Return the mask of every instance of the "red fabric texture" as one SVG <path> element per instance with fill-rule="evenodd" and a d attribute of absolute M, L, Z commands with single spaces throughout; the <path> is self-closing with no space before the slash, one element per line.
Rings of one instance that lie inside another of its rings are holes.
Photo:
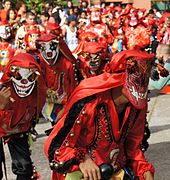
<path fill-rule="evenodd" d="M 2 9 L 0 11 L 0 17 L 1 21 L 6 21 L 7 15 L 7 10 L 3 9 Z"/>
<path fill-rule="evenodd" d="M 56 33 L 58 29 L 58 33 L 62 33 L 61 32 L 61 28 L 60 25 L 56 23 L 54 17 L 50 17 L 47 23 L 46 28 L 52 30 L 50 31 L 55 30 L 56 30 Z M 58 34 L 58 35 L 59 35 L 60 34 Z"/>
<path fill-rule="evenodd" d="M 52 34 L 41 34 L 41 35 L 37 40 L 37 41 L 48 42 L 49 41 L 57 38 L 58 37 Z"/>
<path fill-rule="evenodd" d="M 32 55 L 25 53 L 19 53 L 11 59 L 6 67 L 3 75 L 1 79 L 1 81 L 2 85 L 6 87 L 10 87 L 11 93 L 11 97 L 15 100 L 14 102 L 9 104 L 4 110 L 0 110 L 0 127 L 1 125 L 0 137 L 7 135 L 9 135 L 27 131 L 30 127 L 34 116 L 39 113 L 44 103 L 45 99 L 45 89 L 43 80 L 41 75 L 38 79 L 37 86 L 29 96 L 24 98 L 21 98 L 16 94 L 11 82 L 10 75 L 10 69 L 11 65 L 13 65 L 26 68 L 34 68 L 41 73 L 41 69 L 39 65 L 35 60 Z M 40 97 L 41 94 L 41 99 Z"/>
<path fill-rule="evenodd" d="M 106 49 L 106 47 L 104 45 L 97 42 L 88 42 L 84 45 L 83 52 L 86 52 L 94 54 L 99 52 L 103 50 L 101 49 Z"/>
<path fill-rule="evenodd" d="M 125 42 L 126 48 L 130 50 L 141 49 L 145 48 L 146 46 L 150 44 L 150 32 L 142 25 L 140 24 L 133 28 L 131 27 L 126 27 L 125 30 Z"/>
<path fill-rule="evenodd" d="M 43 73 L 45 80 L 47 88 L 51 89 L 52 90 L 57 91 L 59 97 L 62 97 L 63 101 L 59 104 L 65 104 L 69 96 L 73 90 L 77 85 L 77 82 L 75 78 L 76 78 L 74 74 L 74 67 L 72 63 L 67 59 L 66 59 L 64 55 L 61 54 L 58 58 L 57 62 L 53 66 L 49 66 L 43 59 L 41 56 L 41 66 L 43 70 Z"/>
<path fill-rule="evenodd" d="M 143 137 L 145 120 L 147 105 L 142 109 L 139 110 L 138 117 L 132 115 L 131 118 L 136 117 L 132 122 L 130 129 L 128 129 L 128 133 L 125 137 L 122 142 L 121 138 L 120 138 L 124 130 L 123 128 L 126 123 L 132 109 L 136 110 L 132 105 L 128 106 L 125 113 L 121 126 L 119 120 L 113 101 L 112 101 L 110 89 L 115 88 L 124 84 L 125 76 L 125 72 L 119 73 L 115 73 L 117 70 L 124 69 L 125 59 L 132 56 L 139 56 L 145 60 L 147 60 L 145 52 L 144 54 L 139 51 L 126 51 L 119 54 L 115 55 L 114 62 L 111 63 L 111 73 L 106 72 L 98 76 L 85 79 L 81 81 L 78 87 L 74 90 L 69 99 L 65 108 L 64 114 L 57 124 L 55 125 L 53 130 L 46 141 L 44 146 L 44 150 L 48 159 L 48 151 L 51 143 L 53 139 L 64 125 L 66 117 L 69 111 L 73 104 L 79 100 L 92 95 L 96 94 L 96 99 L 93 100 L 86 104 L 82 110 L 79 114 L 72 128 L 59 149 L 60 151 L 60 155 L 54 155 L 55 160 L 61 161 L 63 162 L 67 161 L 75 156 L 77 150 L 76 147 L 84 148 L 84 151 L 86 151 L 87 145 L 91 143 L 95 136 L 95 131 L 94 118 L 98 112 L 96 109 L 97 105 L 102 104 L 107 104 L 111 125 L 113 129 L 113 134 L 115 138 L 111 144 L 101 138 L 98 142 L 97 147 L 101 147 L 93 152 L 95 156 L 94 160 L 98 166 L 99 165 L 104 162 L 109 162 L 109 154 L 112 148 L 115 149 L 119 144 L 120 151 L 118 161 L 121 167 L 123 166 L 126 160 L 130 160 L 130 164 L 135 175 L 139 177 L 142 180 L 144 171 L 148 170 L 154 173 L 154 169 L 152 165 L 146 161 L 142 152 L 140 149 L 140 144 Z M 69 172 L 76 171 L 79 167 L 75 165 L 70 168 Z M 53 180 L 58 180 L 56 178 L 59 174 L 53 172 Z M 126 138 L 126 143 L 125 150 L 123 143 Z M 125 158 L 124 150 L 127 152 L 127 156 Z M 104 119 L 101 119 L 101 122 L 105 123 Z M 74 136 L 70 135 L 74 131 Z M 83 116 L 83 110 L 86 113 Z M 100 116 L 98 117 L 103 118 L 105 116 Z M 154 56 L 146 54 L 150 57 Z M 80 120 L 80 124 L 76 122 Z M 65 145 L 69 142 L 69 146 Z"/>
<path fill-rule="evenodd" d="M 27 53 L 19 53 L 11 59 L 7 65 L 5 69 L 4 74 L 1 79 L 2 82 L 4 83 L 10 80 L 10 78 L 9 74 L 11 65 L 17 66 L 25 68 L 35 68 L 33 67 L 37 68 L 37 69 L 41 74 L 41 68 L 40 66 L 36 61 L 33 56 Z"/>

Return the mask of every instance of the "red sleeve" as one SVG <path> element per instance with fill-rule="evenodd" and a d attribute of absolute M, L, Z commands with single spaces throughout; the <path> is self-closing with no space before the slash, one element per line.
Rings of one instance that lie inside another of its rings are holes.
<path fill-rule="evenodd" d="M 135 176 L 139 177 L 140 180 L 144 180 L 143 175 L 144 172 L 149 171 L 154 175 L 154 168 L 152 164 L 146 161 L 146 160 L 140 146 L 141 142 L 143 138 L 145 124 L 146 116 L 146 108 L 145 108 L 141 110 L 135 122 L 128 135 L 126 143 L 127 155 L 129 161 L 130 159 L 130 165 L 132 169 Z"/>
<path fill-rule="evenodd" d="M 84 148 L 80 148 L 76 147 L 77 140 L 80 135 L 81 130 L 82 128 L 82 124 L 81 120 L 83 120 L 83 113 L 80 111 L 83 111 L 80 104 L 74 105 L 74 109 L 70 110 L 68 114 L 63 116 L 63 117 L 55 126 L 53 130 L 50 134 L 46 142 L 45 143 L 45 152 L 50 162 L 50 168 L 56 172 L 58 172 L 63 173 L 75 171 L 79 169 L 79 164 L 84 158 L 86 153 L 86 149 Z"/>
<path fill-rule="evenodd" d="M 6 128 L 9 128 L 7 126 L 9 123 L 12 116 L 12 111 L 8 110 L 0 110 L 0 137 L 6 136 L 7 135 L 6 130 Z"/>

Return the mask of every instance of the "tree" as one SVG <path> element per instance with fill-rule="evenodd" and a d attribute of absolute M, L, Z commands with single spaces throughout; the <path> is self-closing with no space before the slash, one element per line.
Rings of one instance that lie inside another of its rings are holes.
<path fill-rule="evenodd" d="M 23 0 L 23 1 L 26 5 L 28 9 L 29 10 L 33 9 L 34 10 L 38 13 L 39 13 L 41 12 L 44 5 L 44 3 L 48 0 Z M 65 5 L 67 4 L 67 0 L 53 0 L 52 2 L 56 5 L 58 4 L 59 5 Z M 78 4 L 78 0 L 72 0 L 74 5 L 77 6 Z M 22 1 L 20 0 L 14 0 L 12 2 L 14 6 L 17 2 Z"/>

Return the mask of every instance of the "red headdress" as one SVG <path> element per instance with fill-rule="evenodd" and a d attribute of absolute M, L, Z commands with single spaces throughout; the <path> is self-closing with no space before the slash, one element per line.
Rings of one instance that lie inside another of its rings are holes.
<path fill-rule="evenodd" d="M 86 52 L 94 54 L 102 51 L 103 49 L 105 51 L 106 50 L 106 46 L 103 46 L 105 45 L 97 42 L 88 42 L 84 45 L 83 52 Z"/>
<path fill-rule="evenodd" d="M 141 51 L 137 50 L 126 50 L 128 51 L 123 51 L 114 55 L 111 60 L 110 67 L 112 73 L 118 73 L 122 71 L 125 71 L 124 81 L 123 85 L 127 96 L 129 100 L 135 107 L 140 109 L 144 107 L 147 101 L 147 91 L 150 74 L 154 59 L 154 54 L 149 54 L 146 52 Z"/>
<path fill-rule="evenodd" d="M 98 41 L 98 35 L 96 33 L 89 31 L 87 32 L 83 32 L 79 35 L 78 39 L 79 37 L 79 44 L 73 52 L 74 54 L 78 55 L 82 53 L 83 52 L 83 48 L 86 42 L 93 42 L 91 41 L 95 42 Z"/>
<path fill-rule="evenodd" d="M 50 17 L 47 23 L 46 28 L 48 31 L 49 29 L 51 34 L 51 31 L 55 31 L 56 36 L 57 35 L 60 35 L 61 33 L 61 28 L 59 24 L 55 22 L 55 21 L 54 17 Z"/>
<path fill-rule="evenodd" d="M 86 41 L 87 42 L 92 41 L 96 41 L 96 40 L 98 36 L 95 32 L 87 31 L 89 32 L 83 32 L 79 35 L 78 39 L 79 37 L 79 41 Z"/>
<path fill-rule="evenodd" d="M 112 88 L 120 86 L 124 86 L 126 94 L 128 97 L 130 101 L 135 107 L 140 109 L 144 107 L 146 105 L 147 99 L 147 91 L 149 78 L 154 56 L 154 54 L 149 54 L 145 52 L 138 50 L 128 50 L 117 53 L 113 56 L 110 65 L 110 71 L 94 77 L 85 79 L 84 80 L 80 82 L 79 86 L 74 90 L 69 100 L 68 101 L 68 105 L 69 103 L 73 104 L 78 100 L 91 95 L 105 91 Z"/>
<path fill-rule="evenodd" d="M 42 34 L 37 40 L 37 42 L 41 42 L 40 41 L 44 42 L 48 42 L 49 41 L 57 38 L 58 37 L 52 34 Z"/>
<path fill-rule="evenodd" d="M 36 62 L 35 58 L 30 54 L 26 53 L 19 53 L 16 55 L 11 59 L 10 60 L 7 65 L 5 69 L 4 73 L 1 79 L 1 82 L 5 83 L 5 82 L 9 81 L 11 77 L 10 78 L 11 68 L 9 67 L 13 66 L 16 66 L 24 68 L 31 68 L 35 69 L 40 73 L 41 73 L 41 69 L 40 65 Z"/>
<path fill-rule="evenodd" d="M 170 18 L 170 13 L 164 13 L 161 18 L 160 17 L 159 24 L 160 24 L 164 23 L 166 18 Z"/>

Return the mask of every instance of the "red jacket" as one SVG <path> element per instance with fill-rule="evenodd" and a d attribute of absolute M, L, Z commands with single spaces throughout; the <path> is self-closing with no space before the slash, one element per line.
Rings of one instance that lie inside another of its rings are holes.
<path fill-rule="evenodd" d="M 77 85 L 76 75 L 75 72 L 75 68 L 71 61 L 67 59 L 66 58 L 63 54 L 60 54 L 56 63 L 52 66 L 49 66 L 41 57 L 41 66 L 43 70 L 43 74 L 45 79 L 45 81 L 47 88 L 52 90 L 57 91 L 58 95 L 58 104 L 65 104 L 67 100 L 71 93 Z"/>
<path fill-rule="evenodd" d="M 146 161 L 140 148 L 140 144 L 143 137 L 144 128 L 147 105 L 138 111 L 132 104 L 127 105 L 122 123 L 121 124 L 113 102 L 111 97 L 111 93 L 109 89 L 123 85 L 124 81 L 124 73 L 114 75 L 109 73 L 105 73 L 98 76 L 86 79 L 82 81 L 72 94 L 65 109 L 63 117 L 56 125 L 45 143 L 45 153 L 50 162 L 54 161 L 59 165 L 57 170 L 53 172 L 53 180 L 65 178 L 59 173 L 65 173 L 74 171 L 79 169 L 78 164 L 84 159 L 84 155 L 88 153 L 98 166 L 102 163 L 113 163 L 114 157 L 112 156 L 115 149 L 119 151 L 117 158 L 116 165 L 121 168 L 125 163 L 129 162 L 128 165 L 132 168 L 134 175 L 139 177 L 142 180 L 143 178 L 143 173 L 149 169 L 154 174 L 154 169 L 152 165 Z"/>

